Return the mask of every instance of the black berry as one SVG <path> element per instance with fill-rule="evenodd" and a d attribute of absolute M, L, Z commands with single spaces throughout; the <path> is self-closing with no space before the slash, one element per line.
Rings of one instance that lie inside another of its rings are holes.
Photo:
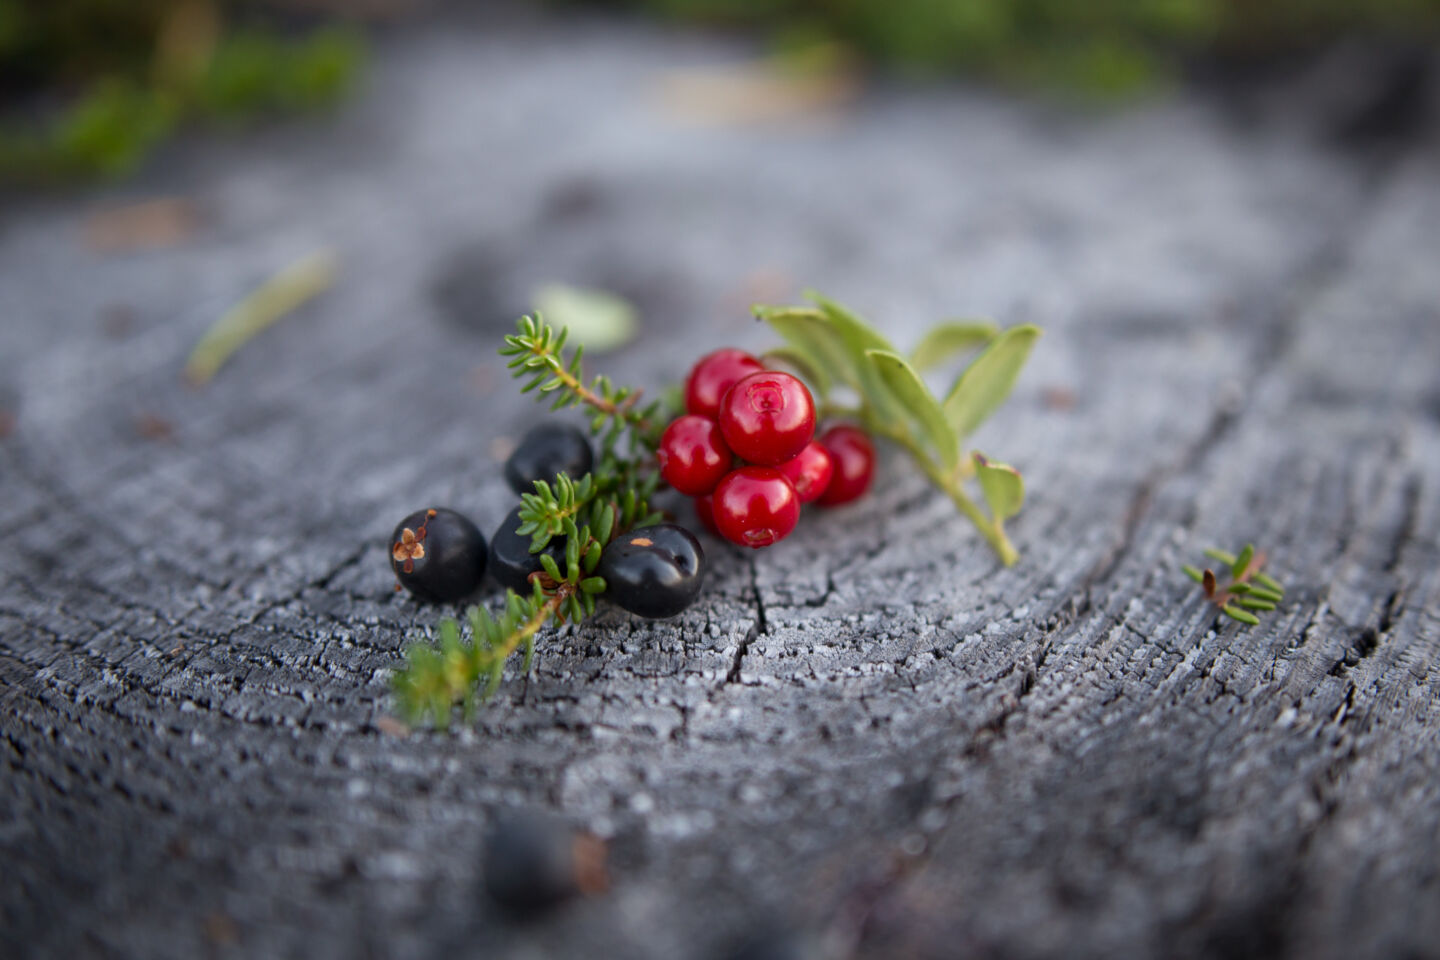
<path fill-rule="evenodd" d="M 468 597 L 479 587 L 487 566 L 487 552 L 485 538 L 468 518 L 452 510 L 441 508 L 416 511 L 400 522 L 391 538 L 390 552 L 392 568 L 400 584 L 418 599 L 435 602 L 454 602 Z"/>
<path fill-rule="evenodd" d="M 561 424 L 542 424 L 529 431 L 505 463 L 504 474 L 508 483 L 516 493 L 533 493 L 535 480 L 553 482 L 562 471 L 576 481 L 591 471 L 593 464 L 593 452 L 585 434 L 577 428 Z"/>
<path fill-rule="evenodd" d="M 605 863 L 607 850 L 604 842 L 589 834 L 575 832 L 551 817 L 532 814 L 511 813 L 498 818 L 485 837 L 483 848 L 485 890 L 496 903 L 518 915 L 530 915 L 577 895 L 602 893 L 608 885 Z"/>
<path fill-rule="evenodd" d="M 521 524 L 520 509 L 518 505 L 505 518 L 495 532 L 490 542 L 490 572 L 497 582 L 523 595 L 531 590 L 529 575 L 542 570 L 540 554 L 530 553 L 531 535 L 521 535 L 516 532 Z M 565 566 L 565 555 L 566 537 L 558 536 L 552 538 L 542 553 L 550 555 L 564 571 Z"/>
<path fill-rule="evenodd" d="M 658 524 L 635 529 L 611 542 L 604 550 L 595 572 L 606 580 L 606 596 L 627 611 L 646 618 L 662 618 L 674 616 L 689 606 L 697 597 L 703 581 L 704 553 L 696 537 L 683 527 L 672 524 Z"/>

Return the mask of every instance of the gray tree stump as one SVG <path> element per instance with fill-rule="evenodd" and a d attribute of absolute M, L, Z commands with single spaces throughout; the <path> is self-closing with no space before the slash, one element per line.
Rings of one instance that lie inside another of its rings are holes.
<path fill-rule="evenodd" d="M 721 129 L 672 112 L 658 92 L 668 70 L 743 56 L 722 44 L 600 25 L 508 24 L 417 31 L 386 43 L 364 96 L 323 126 L 186 142 L 141 182 L 79 196 L 12 199 L 0 239 L 0 403 L 16 420 L 0 447 L 0 952 L 8 956 L 713 957 L 766 922 L 806 933 L 837 957 L 1437 957 L 1440 947 L 1440 752 L 1436 751 L 1440 478 L 1440 149 L 1433 141 L 1387 152 L 1341 153 L 1319 144 L 1298 100 L 1248 131 L 1213 104 L 1192 99 L 1084 120 L 966 90 L 874 92 L 831 121 Z M 547 279 L 619 289 L 645 309 L 645 338 L 594 367 L 657 390 L 707 347 L 770 343 L 744 307 L 815 286 L 867 313 L 905 346 L 933 319 L 962 313 L 1041 323 L 1048 331 L 1013 400 L 975 442 L 1025 471 L 1031 499 L 1013 530 L 1023 561 L 1003 570 L 944 499 L 895 455 L 868 501 L 810 519 L 781 547 L 751 555 L 711 541 L 705 598 L 675 622 L 641 622 L 615 612 L 544 640 L 532 678 L 512 677 L 470 730 L 390 733 L 387 681 L 405 642 L 440 616 L 393 593 L 384 547 L 392 523 L 417 505 L 452 504 L 491 530 L 511 503 L 490 450 L 542 414 L 512 389 L 493 349 Z M 480 896 L 480 837 L 499 810 L 543 808 L 611 839 L 613 891 L 518 926 Z M 186 352 L 221 312 L 276 269 L 321 246 L 338 250 L 344 267 L 336 288 L 250 345 L 203 391 L 179 383 Z M 172 191 L 196 199 L 207 224 L 175 249 L 104 256 L 79 242 L 85 217 L 106 205 Z M 1257 629 L 1222 621 L 1178 565 L 1253 539 L 1291 591 Z"/>

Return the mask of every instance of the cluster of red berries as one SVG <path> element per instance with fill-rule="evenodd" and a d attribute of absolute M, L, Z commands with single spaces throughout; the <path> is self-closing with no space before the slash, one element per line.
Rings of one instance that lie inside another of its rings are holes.
<path fill-rule="evenodd" d="M 797 525 L 802 504 L 841 505 L 860 497 L 868 488 L 873 477 L 874 449 L 866 433 L 852 425 L 835 425 L 816 438 L 816 412 L 813 398 L 801 380 L 785 372 L 768 370 L 751 354 L 734 348 L 715 351 L 702 358 L 691 371 L 685 385 L 686 413 L 668 424 L 657 453 L 663 479 L 677 491 L 694 497 L 698 516 L 711 531 L 734 543 L 755 548 L 771 545 L 787 536 Z"/>

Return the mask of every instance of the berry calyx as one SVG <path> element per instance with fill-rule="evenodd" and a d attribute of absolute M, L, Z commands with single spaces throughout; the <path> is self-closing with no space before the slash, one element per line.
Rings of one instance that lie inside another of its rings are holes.
<path fill-rule="evenodd" d="M 721 402 L 719 421 L 725 441 L 736 455 L 755 464 L 774 466 L 792 458 L 813 439 L 815 427 L 815 407 L 809 391 L 798 378 L 780 371 L 764 371 L 746 376 L 734 384 Z"/>
<path fill-rule="evenodd" d="M 418 599 L 433 602 L 453 602 L 466 598 L 478 589 L 486 569 L 488 556 L 485 538 L 469 519 L 451 509 L 431 508 L 416 512 L 404 518 L 392 534 L 390 550 L 391 565 L 399 583 Z"/>
<path fill-rule="evenodd" d="M 646 618 L 664 618 L 677 615 L 693 603 L 703 583 L 704 554 L 698 541 L 691 532 L 675 524 L 658 524 L 637 528 L 617 538 L 605 547 L 595 571 L 606 583 L 605 596 L 629 612 Z"/>
<path fill-rule="evenodd" d="M 530 553 L 531 538 L 529 534 L 522 535 L 517 532 L 522 523 L 520 515 L 521 507 L 516 506 L 505 518 L 496 530 L 490 542 L 490 573 L 499 584 L 526 596 L 531 590 L 530 576 L 542 570 L 541 556 L 548 553 L 563 570 L 565 563 L 566 537 L 554 536 L 540 553 Z"/>
<path fill-rule="evenodd" d="M 832 456 L 834 473 L 828 488 L 817 500 L 821 506 L 835 506 L 851 502 L 864 494 L 870 487 L 874 474 L 875 452 L 871 440 L 863 430 L 852 425 L 844 424 L 829 428 L 818 440 Z"/>
<path fill-rule="evenodd" d="M 732 472 L 721 481 L 712 498 L 714 521 L 722 536 L 739 545 L 756 548 L 770 545 L 784 538 L 796 527 L 800 513 L 800 499 L 793 484 L 775 468 L 760 466 L 746 466 Z"/>
<path fill-rule="evenodd" d="M 662 477 L 671 487 L 684 494 L 695 496 L 710 493 L 730 469 L 734 459 L 717 422 L 709 418 L 693 414 L 682 416 L 671 422 L 663 433 L 657 452 L 657 457 Z"/>
<path fill-rule="evenodd" d="M 727 391 L 738 381 L 749 374 L 764 371 L 764 366 L 753 355 L 735 348 L 724 348 L 703 356 L 694 366 L 687 377 L 685 392 L 685 405 L 688 413 L 714 418 Z"/>
<path fill-rule="evenodd" d="M 812 440 L 794 457 L 780 464 L 776 467 L 795 487 L 802 504 L 813 502 L 824 494 L 831 482 L 834 472 L 833 457 L 820 442 Z"/>
<path fill-rule="evenodd" d="M 504 475 L 512 490 L 520 494 L 534 491 L 534 481 L 541 480 L 552 483 L 561 472 L 577 480 L 590 472 L 593 466 L 593 451 L 585 433 L 573 426 L 555 423 L 538 425 L 528 431 L 505 463 Z"/>

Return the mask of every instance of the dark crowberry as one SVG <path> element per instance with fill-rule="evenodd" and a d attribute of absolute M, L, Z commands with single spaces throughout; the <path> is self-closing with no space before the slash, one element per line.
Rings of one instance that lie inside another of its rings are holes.
<path fill-rule="evenodd" d="M 830 483 L 834 472 L 833 458 L 822 444 L 812 440 L 794 457 L 776 467 L 795 487 L 802 504 L 813 502 L 824 494 Z"/>
<path fill-rule="evenodd" d="M 395 529 L 390 546 L 391 565 L 400 584 L 418 599 L 436 602 L 453 602 L 469 597 L 479 586 L 487 567 L 487 552 L 485 538 L 469 519 L 451 509 L 433 508 L 408 515 Z"/>
<path fill-rule="evenodd" d="M 834 462 L 834 473 L 829 486 L 817 501 L 823 506 L 841 505 L 857 499 L 867 491 L 872 481 L 875 462 L 874 447 L 866 433 L 856 426 L 842 424 L 829 429 L 818 440 L 829 452 Z"/>
<path fill-rule="evenodd" d="M 520 513 L 521 507 L 517 506 L 505 518 L 494 533 L 490 543 L 490 572 L 497 582 L 523 595 L 530 593 L 529 575 L 542 569 L 540 554 L 530 552 L 531 538 L 529 534 L 521 535 L 516 532 L 521 524 Z M 551 556 L 563 571 L 566 539 L 562 536 L 552 538 L 542 552 Z"/>
<path fill-rule="evenodd" d="M 551 423 L 540 425 L 528 431 L 504 465 L 504 474 L 507 482 L 516 493 L 529 493 L 534 491 L 534 481 L 541 480 L 553 483 L 557 475 L 563 472 L 569 475 L 571 479 L 578 480 L 591 471 L 593 464 L 593 452 L 585 433 L 572 426 Z"/>
<path fill-rule="evenodd" d="M 689 606 L 699 593 L 703 580 L 704 554 L 699 542 L 691 532 L 676 524 L 658 524 L 637 528 L 615 539 L 604 550 L 595 572 L 606 580 L 606 597 L 633 614 L 649 618 L 673 617 Z"/>
<path fill-rule="evenodd" d="M 747 352 L 732 347 L 713 351 L 700 359 L 693 367 L 687 378 L 685 390 L 685 405 L 688 413 L 714 418 L 727 391 L 744 376 L 765 370 L 760 361 Z"/>
<path fill-rule="evenodd" d="M 657 453 L 662 479 L 680 493 L 693 496 L 709 494 L 729 470 L 733 461 L 732 455 L 725 443 L 718 424 L 712 419 L 697 415 L 684 415 L 672 421 L 663 433 Z"/>
<path fill-rule="evenodd" d="M 815 408 L 809 391 L 799 379 L 779 370 L 751 374 L 736 382 L 721 402 L 719 420 L 725 441 L 736 455 L 751 463 L 773 466 L 795 457 L 813 438 L 815 427 Z"/>
<path fill-rule="evenodd" d="M 712 498 L 714 520 L 723 537 L 737 544 L 756 548 L 770 545 L 782 539 L 792 531 L 798 522 L 800 511 L 800 499 L 793 485 L 783 474 L 771 467 L 747 466 L 734 471 L 721 481 Z"/>
<path fill-rule="evenodd" d="M 497 819 L 485 836 L 483 847 L 483 867 L 485 890 L 496 903 L 519 916 L 530 916 L 576 895 L 592 895 L 604 892 L 609 882 L 605 864 L 607 851 L 604 841 L 588 833 L 575 832 L 554 818 L 528 813 L 512 813 Z"/>

